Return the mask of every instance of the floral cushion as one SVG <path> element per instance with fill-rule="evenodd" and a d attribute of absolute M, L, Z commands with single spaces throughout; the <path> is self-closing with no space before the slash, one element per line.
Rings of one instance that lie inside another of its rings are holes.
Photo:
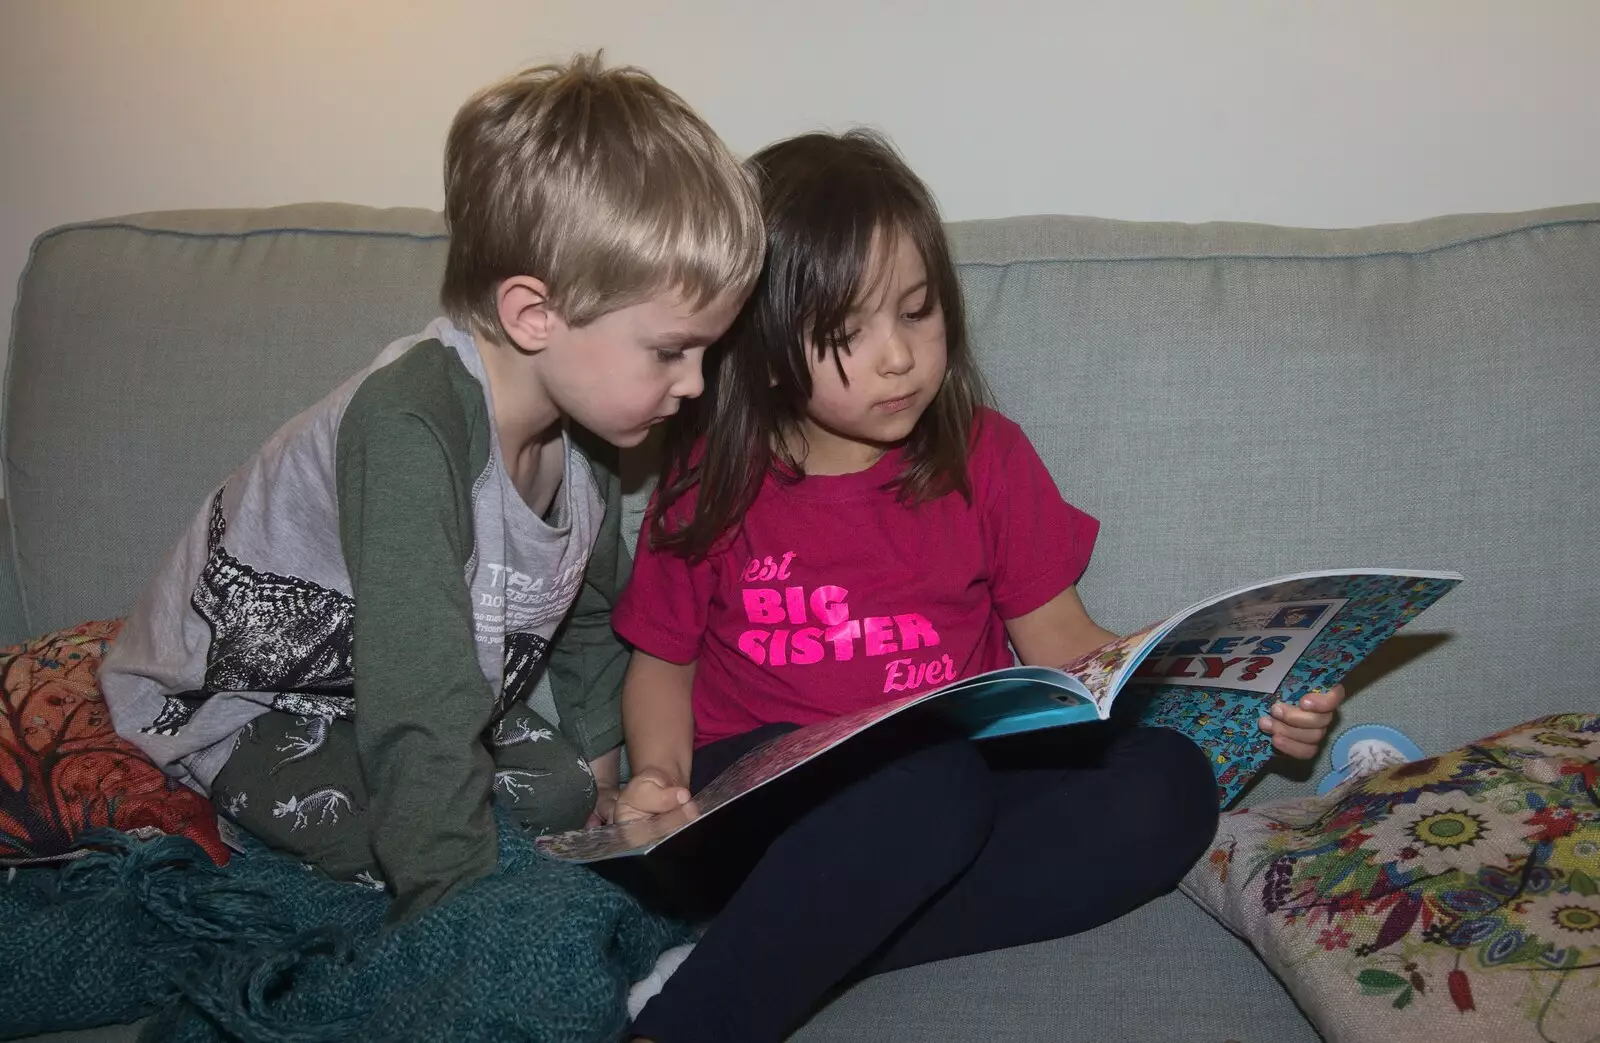
<path fill-rule="evenodd" d="M 1596 1039 L 1600 1019 L 1600 715 L 1566 714 L 1540 718 L 1454 751 L 1349 780 L 1325 796 L 1243 809 L 1225 815 L 1212 849 L 1183 882 L 1185 892 L 1256 948 L 1329 1042 L 1425 1040 L 1566 1043 Z"/>
<path fill-rule="evenodd" d="M 120 620 L 87 623 L 0 651 L 0 866 L 73 857 L 87 850 L 80 838 L 86 832 L 108 826 L 137 835 L 182 834 L 196 840 L 219 865 L 227 861 L 227 851 L 220 839 L 215 812 L 207 799 L 164 775 L 138 748 L 116 734 L 95 678 L 105 651 L 121 627 Z"/>

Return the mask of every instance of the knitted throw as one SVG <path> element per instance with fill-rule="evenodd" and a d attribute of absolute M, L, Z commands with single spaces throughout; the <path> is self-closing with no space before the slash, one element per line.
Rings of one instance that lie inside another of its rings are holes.
<path fill-rule="evenodd" d="M 385 928 L 386 895 L 359 885 L 336 882 L 245 837 L 246 852 L 220 869 L 188 838 L 168 836 L 146 842 L 107 830 L 96 837 L 100 850 L 62 868 L 28 868 L 0 878 L 0 1039 L 153 1018 L 141 1039 L 192 1042 L 236 1039 L 288 1043 L 354 1040 L 524 1040 L 545 1043 L 613 1043 L 626 1027 L 626 987 L 649 972 L 659 952 L 690 938 L 687 927 L 642 908 L 629 894 L 584 868 L 541 858 L 521 830 L 500 819 L 500 869 L 404 924 Z"/>

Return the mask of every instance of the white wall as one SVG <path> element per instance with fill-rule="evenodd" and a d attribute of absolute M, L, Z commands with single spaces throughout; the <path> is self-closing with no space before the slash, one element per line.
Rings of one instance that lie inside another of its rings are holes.
<path fill-rule="evenodd" d="M 0 0 L 0 316 L 7 315 L 31 238 L 56 223 L 161 207 L 265 205 L 314 199 L 439 206 L 439 146 L 453 109 L 475 86 L 525 64 L 604 44 L 612 60 L 643 65 L 684 94 L 741 153 L 798 130 L 866 122 L 887 129 L 934 188 L 951 218 L 1049 212 L 1182 220 L 1234 219 L 1330 226 L 1401 220 L 1448 212 L 1518 209 L 1600 199 L 1600 2 L 1577 0 L 543 0 Z"/>

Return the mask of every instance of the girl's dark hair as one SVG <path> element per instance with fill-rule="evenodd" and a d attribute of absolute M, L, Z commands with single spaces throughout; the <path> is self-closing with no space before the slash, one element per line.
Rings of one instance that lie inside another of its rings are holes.
<path fill-rule="evenodd" d="M 831 354 L 836 365 L 849 313 L 871 294 L 874 234 L 888 248 L 897 236 L 909 236 L 926 266 L 930 299 L 943 310 L 947 344 L 947 379 L 904 445 L 904 469 L 888 484 L 903 502 L 914 505 L 955 491 L 971 499 L 966 460 L 976 412 L 986 395 L 969 348 L 962 297 L 937 207 L 929 191 L 884 138 L 865 129 L 840 135 L 810 133 L 770 145 L 748 160 L 760 186 L 767 241 L 764 267 L 749 301 L 706 361 L 706 391 L 699 399 L 687 401 L 667 427 L 661 478 L 648 529 L 652 545 L 694 560 L 704 558 L 741 521 L 769 471 L 795 481 L 805 473 L 784 438 L 802 421 L 812 392 L 807 344 L 813 345 L 819 360 Z M 691 516 L 679 506 L 687 496 L 695 506 Z"/>

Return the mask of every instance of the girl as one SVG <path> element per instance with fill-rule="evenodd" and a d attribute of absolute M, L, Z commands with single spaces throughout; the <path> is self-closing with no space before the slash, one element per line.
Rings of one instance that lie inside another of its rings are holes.
<path fill-rule="evenodd" d="M 769 147 L 751 160 L 762 183 L 768 242 L 765 270 L 709 378 L 708 394 L 675 418 L 658 494 L 613 626 L 635 648 L 624 687 L 624 726 L 633 775 L 616 808 L 621 820 L 672 810 L 746 751 L 782 732 L 1013 662 L 1060 665 L 1115 638 L 1088 616 L 1074 587 L 1089 560 L 1098 522 L 1065 502 L 1021 428 L 984 405 L 948 248 L 932 196 L 882 139 L 856 133 L 804 136 Z M 732 893 L 691 955 L 634 1022 L 636 1037 L 660 1042 L 780 1040 L 835 985 L 853 976 L 1072 934 L 1110 920 L 1171 889 L 1213 838 L 1218 811 L 1208 759 L 1183 735 L 1117 721 L 974 744 L 925 717 L 897 719 L 731 808 L 710 849 L 675 848 L 684 879 Z M 1335 688 L 1262 720 L 1281 751 L 1313 755 L 1342 693 Z"/>

